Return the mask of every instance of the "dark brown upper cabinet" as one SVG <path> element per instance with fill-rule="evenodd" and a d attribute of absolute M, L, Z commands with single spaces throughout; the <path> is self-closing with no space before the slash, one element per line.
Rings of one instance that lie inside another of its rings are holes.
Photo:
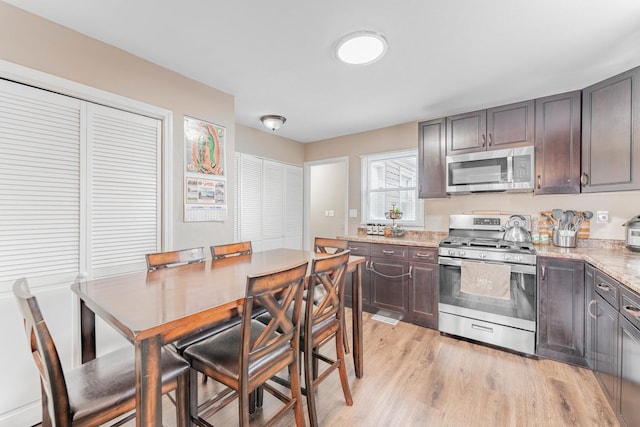
<path fill-rule="evenodd" d="M 534 145 L 534 110 L 535 104 L 534 99 L 503 106 L 452 116 L 446 118 L 446 126 L 447 154 L 460 154 L 470 152 Z"/>
<path fill-rule="evenodd" d="M 581 93 L 580 90 L 536 99 L 535 104 L 535 165 L 536 171 L 535 194 L 576 194 L 580 192 L 580 155 L 581 133 Z"/>
<path fill-rule="evenodd" d="M 445 153 L 446 149 L 445 128 L 445 118 L 432 120 L 419 123 L 419 142 L 418 146 L 419 154 L 419 198 L 440 198 L 447 197 L 446 188 Z"/>
<path fill-rule="evenodd" d="M 640 87 L 640 66 L 583 89 L 582 96 L 582 173 L 581 178 L 582 192 L 602 192 L 640 189 Z"/>

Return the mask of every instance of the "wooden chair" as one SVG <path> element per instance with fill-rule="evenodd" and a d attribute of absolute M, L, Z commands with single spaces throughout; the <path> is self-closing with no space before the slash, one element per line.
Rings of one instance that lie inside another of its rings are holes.
<path fill-rule="evenodd" d="M 348 249 L 348 241 L 346 240 L 319 237 L 315 237 L 314 242 L 314 251 L 321 253 L 339 253 L 344 251 Z"/>
<path fill-rule="evenodd" d="M 134 410 L 136 394 L 134 353 L 132 348 L 126 348 L 112 352 L 63 373 L 57 350 L 43 317 L 36 298 L 31 294 L 26 279 L 19 279 L 13 286 L 13 292 L 24 320 L 25 329 L 31 352 L 40 375 L 42 395 L 43 426 L 97 426 L 114 420 Z M 166 393 L 175 389 L 177 398 L 176 413 L 178 426 L 189 426 L 189 365 L 172 351 L 162 351 L 162 392 Z M 115 425 L 136 417 L 134 412 Z"/>
<path fill-rule="evenodd" d="M 344 287 L 346 271 L 350 252 L 346 251 L 327 257 L 313 260 L 311 272 L 307 291 L 312 299 L 319 290 L 322 297 L 317 304 L 306 304 L 302 337 L 304 356 L 305 391 L 310 422 L 312 427 L 319 426 L 316 411 L 315 397 L 317 386 L 335 370 L 338 369 L 346 405 L 352 406 L 353 402 L 347 376 L 343 343 L 344 327 Z M 327 343 L 335 339 L 336 358 L 333 360 L 320 353 L 320 347 Z M 329 365 L 323 371 L 319 372 L 318 361 Z"/>
<path fill-rule="evenodd" d="M 203 247 L 187 249 L 165 252 L 146 254 L 147 269 L 151 271 L 156 269 L 188 264 L 204 262 L 206 259 Z"/>
<path fill-rule="evenodd" d="M 348 241 L 339 239 L 331 238 L 315 237 L 314 244 L 314 251 L 320 253 L 325 253 L 334 254 L 343 252 L 348 249 Z M 345 332 L 343 341 L 345 354 L 350 352 L 347 334 Z M 343 330 L 346 331 L 346 321 L 343 315 Z M 318 299 L 320 295 L 316 294 L 316 299 Z M 315 300 L 314 303 L 318 303 Z"/>
<path fill-rule="evenodd" d="M 248 254 L 252 254 L 252 245 L 250 241 L 244 241 L 246 242 L 241 242 L 229 244 L 211 246 L 211 251 L 212 259 L 219 259 L 228 257 Z"/>
<path fill-rule="evenodd" d="M 249 397 L 258 387 L 262 387 L 283 402 L 283 406 L 268 423 L 276 422 L 288 409 L 294 409 L 297 427 L 305 424 L 298 376 L 299 368 L 299 335 L 302 294 L 308 263 L 303 262 L 287 269 L 247 278 L 247 288 L 244 300 L 241 324 L 190 346 L 182 353 L 195 371 L 199 371 L 234 390 L 230 396 L 224 392 L 217 396 L 217 406 L 206 411 L 210 414 L 214 414 L 235 399 L 239 400 L 238 406 L 240 426 L 249 426 Z M 266 382 L 284 368 L 287 368 L 292 379 L 291 395 L 289 396 Z M 252 318 L 254 304 L 261 304 L 271 315 L 271 321 L 266 325 Z M 193 421 L 200 425 L 209 426 L 210 424 L 197 414 L 192 413 Z"/>

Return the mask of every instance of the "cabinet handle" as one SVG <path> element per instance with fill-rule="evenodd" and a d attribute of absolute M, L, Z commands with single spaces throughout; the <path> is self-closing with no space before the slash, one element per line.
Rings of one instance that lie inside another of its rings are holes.
<path fill-rule="evenodd" d="M 488 146 L 492 146 L 492 135 L 490 132 L 488 135 Z"/>
<path fill-rule="evenodd" d="M 485 134 L 482 134 L 482 147 L 485 147 L 486 145 L 486 138 Z"/>
<path fill-rule="evenodd" d="M 537 188 L 540 189 L 541 189 L 541 175 L 538 175 L 537 178 Z"/>
<path fill-rule="evenodd" d="M 596 283 L 596 287 L 608 293 L 612 292 L 611 291 L 611 286 L 607 284 L 602 283 L 598 283 L 597 285 Z"/>
<path fill-rule="evenodd" d="M 365 268 L 369 271 L 379 276 L 391 279 L 396 279 L 406 277 L 412 278 L 412 266 L 409 267 L 409 272 L 398 275 L 388 275 L 381 273 L 376 270 L 375 271 L 374 262 L 370 261 L 368 266 Z"/>
<path fill-rule="evenodd" d="M 585 173 L 583 173 L 580 178 L 580 184 L 583 186 L 587 186 L 589 182 L 589 176 Z"/>
<path fill-rule="evenodd" d="M 352 251 L 356 251 L 360 248 L 358 247 L 353 247 L 349 246 L 348 249 Z"/>
<path fill-rule="evenodd" d="M 544 280 L 545 280 L 546 268 L 547 267 L 543 265 L 542 267 L 541 265 L 541 279 Z"/>
<path fill-rule="evenodd" d="M 626 305 L 628 306 L 623 306 L 623 309 L 632 316 L 637 319 L 640 320 L 640 308 L 634 306 L 630 306 Z"/>
<path fill-rule="evenodd" d="M 421 258 L 429 259 L 433 259 L 433 254 L 431 253 L 423 253 L 417 252 L 415 255 L 416 257 Z"/>
<path fill-rule="evenodd" d="M 382 253 L 386 255 L 393 255 L 395 252 L 394 251 L 382 250 Z"/>
<path fill-rule="evenodd" d="M 592 319 L 597 319 L 597 316 L 592 313 L 591 310 L 592 305 L 596 304 L 598 302 L 595 300 L 591 300 L 588 305 L 587 310 L 588 313 L 590 317 L 594 318 Z"/>

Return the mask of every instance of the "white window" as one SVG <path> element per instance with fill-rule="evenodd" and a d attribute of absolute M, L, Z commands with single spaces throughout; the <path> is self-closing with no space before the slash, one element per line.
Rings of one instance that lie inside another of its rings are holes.
<path fill-rule="evenodd" d="M 394 207 L 402 212 L 402 219 L 397 223 L 407 226 L 423 226 L 423 213 L 422 204 L 418 198 L 417 183 L 418 176 L 417 165 L 417 150 L 402 151 L 363 156 L 361 168 L 362 174 L 362 223 L 391 223 L 384 214 Z"/>

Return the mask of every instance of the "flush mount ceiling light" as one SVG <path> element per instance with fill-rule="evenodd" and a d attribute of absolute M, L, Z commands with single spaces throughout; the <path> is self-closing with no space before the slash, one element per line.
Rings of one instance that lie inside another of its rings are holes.
<path fill-rule="evenodd" d="M 278 115 L 265 115 L 260 118 L 261 122 L 268 128 L 274 131 L 278 129 L 286 122 L 286 118 L 282 116 Z"/>
<path fill-rule="evenodd" d="M 337 43 L 336 54 L 339 59 L 347 64 L 358 65 L 364 65 L 372 63 L 378 60 L 386 53 L 387 47 L 387 41 L 383 35 L 374 31 L 358 31 L 345 36 Z"/>

